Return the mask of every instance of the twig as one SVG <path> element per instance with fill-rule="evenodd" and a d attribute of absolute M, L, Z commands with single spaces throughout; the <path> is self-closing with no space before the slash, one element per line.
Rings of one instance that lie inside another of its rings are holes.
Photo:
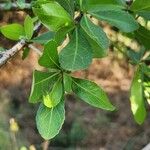
<path fill-rule="evenodd" d="M 29 45 L 28 46 L 28 47 L 35 51 L 35 52 L 41 56 L 42 54 L 41 50 L 40 50 L 31 44 Z"/>
<path fill-rule="evenodd" d="M 150 143 L 146 145 L 142 150 L 150 150 Z"/>
<path fill-rule="evenodd" d="M 3 65 L 11 58 L 17 53 L 26 45 L 26 41 L 23 39 L 21 40 L 15 45 L 10 49 L 5 51 L 5 52 L 0 53 L 0 67 Z M 41 23 L 39 23 L 35 26 L 34 31 L 37 35 L 37 30 L 38 32 L 40 27 L 41 29 Z"/>
<path fill-rule="evenodd" d="M 7 3 L 0 3 L 0 11 L 11 11 L 15 10 L 13 11 L 23 10 L 27 10 L 31 9 L 31 4 L 29 3 L 25 3 L 23 8 L 19 7 L 20 6 L 16 3 L 10 3 L 10 4 L 9 8 L 5 7 L 7 6 Z"/>
<path fill-rule="evenodd" d="M 43 150 L 48 150 L 49 145 L 50 143 L 50 141 L 46 140 L 45 142 L 44 140 L 43 146 Z"/>

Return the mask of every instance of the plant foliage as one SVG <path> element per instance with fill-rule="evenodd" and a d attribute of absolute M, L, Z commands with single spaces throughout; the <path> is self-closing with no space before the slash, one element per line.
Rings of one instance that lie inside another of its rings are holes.
<path fill-rule="evenodd" d="M 93 20 L 97 20 L 100 22 L 104 22 L 108 24 L 119 32 L 128 35 L 138 42 L 142 49 L 137 52 L 131 49 L 127 51 L 127 55 L 130 60 L 130 63 L 135 66 L 135 74 L 132 81 L 130 93 L 131 109 L 133 113 L 135 121 L 139 124 L 143 123 L 146 117 L 146 99 L 149 104 L 150 102 L 150 70 L 149 65 L 150 57 L 149 53 L 150 47 L 150 31 L 148 27 L 141 24 L 138 20 L 139 16 L 148 22 L 150 18 L 150 0 L 136 0 L 132 3 L 127 3 L 123 0 L 45 0 L 34 0 L 31 4 L 34 15 L 32 18 L 28 15 L 26 17 L 23 25 L 15 23 L 3 26 L 0 27 L 1 32 L 7 39 L 16 40 L 25 39 L 27 43 L 33 42 L 41 44 L 44 46 L 43 54 L 39 59 L 38 63 L 43 67 L 45 71 L 34 71 L 31 92 L 29 99 L 29 103 L 41 103 L 36 116 L 36 121 L 38 130 L 42 137 L 46 139 L 50 139 L 56 136 L 59 132 L 64 122 L 65 116 L 65 93 L 73 93 L 79 97 L 82 100 L 92 106 L 110 111 L 116 110 L 109 100 L 107 95 L 102 88 L 92 81 L 75 78 L 70 74 L 75 71 L 87 69 L 94 58 L 102 58 L 107 56 L 110 42 L 102 27 L 95 24 Z M 40 21 L 44 27 L 46 27 L 48 31 L 34 38 L 33 33 L 34 23 Z M 25 8 L 25 0 L 17 0 L 18 5 L 21 9 Z M 68 40 L 67 45 L 58 52 L 58 48 L 67 38 Z M 27 56 L 28 52 L 25 52 L 25 57 Z"/>

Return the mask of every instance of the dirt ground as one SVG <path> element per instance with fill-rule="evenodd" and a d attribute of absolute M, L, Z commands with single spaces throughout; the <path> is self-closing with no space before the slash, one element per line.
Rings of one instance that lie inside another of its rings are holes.
<path fill-rule="evenodd" d="M 131 114 L 129 98 L 129 91 L 134 69 L 123 60 L 118 58 L 110 52 L 108 57 L 100 60 L 94 60 L 88 71 L 76 72 L 73 76 L 80 77 L 85 77 L 94 81 L 102 87 L 108 94 L 112 103 L 116 106 L 117 110 L 114 112 L 109 112 L 93 108 L 83 102 L 73 95 L 66 95 L 66 120 L 62 130 L 58 136 L 50 142 L 49 149 L 55 150 L 59 149 L 61 150 L 66 149 L 73 150 L 71 149 L 100 150 L 139 150 L 141 149 L 150 142 L 149 113 L 144 124 L 139 126 L 134 122 L 132 114 Z M 40 68 L 37 64 L 38 57 L 35 53 L 31 51 L 29 57 L 23 61 L 20 53 L 12 60 L 0 69 L 0 140 L 0 150 L 10 150 L 14 144 L 14 138 L 12 138 L 12 134 L 9 128 L 9 123 L 11 118 L 14 118 L 18 124 L 19 129 L 15 135 L 18 147 L 28 146 L 34 145 L 35 149 L 41 150 L 44 141 L 38 133 L 35 124 L 35 116 L 38 105 L 33 105 L 28 103 L 28 98 L 30 91 L 32 76 L 32 70 Z M 0 44 L 9 47 L 14 44 L 6 41 L 1 35 L 0 37 Z M 8 22 L 7 18 L 2 22 Z M 7 15 L 11 18 L 12 13 Z M 3 17 L 0 19 L 4 19 L 4 15 Z M 149 107 L 147 107 L 148 111 Z"/>

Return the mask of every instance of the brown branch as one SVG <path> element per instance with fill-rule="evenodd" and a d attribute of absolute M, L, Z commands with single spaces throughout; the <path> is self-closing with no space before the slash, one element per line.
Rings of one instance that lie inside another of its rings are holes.
<path fill-rule="evenodd" d="M 5 64 L 6 64 L 9 59 L 10 59 L 17 53 L 27 44 L 25 40 L 23 39 L 21 40 L 15 45 L 10 49 L 5 51 L 1 53 L 0 54 L 0 67 Z M 37 30 L 38 32 L 41 27 L 41 24 L 39 23 L 35 26 L 34 31 L 35 34 L 36 32 L 35 36 L 36 34 L 37 36 Z"/>

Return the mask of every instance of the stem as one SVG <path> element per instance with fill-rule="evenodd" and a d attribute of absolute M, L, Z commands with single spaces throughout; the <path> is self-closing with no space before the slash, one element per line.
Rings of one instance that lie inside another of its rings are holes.
<path fill-rule="evenodd" d="M 16 54 L 25 46 L 26 46 L 27 43 L 26 42 L 23 38 L 22 40 L 21 40 L 15 45 L 10 49 L 5 51 L 1 53 L 0 54 L 0 67 L 6 63 L 8 63 L 6 62 L 10 59 Z M 41 23 L 39 23 L 35 26 L 34 31 L 37 35 L 37 31 L 36 33 L 37 29 L 39 32 L 39 28 L 41 28 Z"/>
<path fill-rule="evenodd" d="M 44 141 L 43 146 L 43 150 L 48 150 L 48 149 L 50 142 L 51 141 L 46 140 L 48 141 Z"/>
<path fill-rule="evenodd" d="M 35 51 L 35 52 L 41 56 L 42 54 L 41 50 L 40 50 L 31 44 L 29 45 L 28 46 L 28 47 Z"/>

